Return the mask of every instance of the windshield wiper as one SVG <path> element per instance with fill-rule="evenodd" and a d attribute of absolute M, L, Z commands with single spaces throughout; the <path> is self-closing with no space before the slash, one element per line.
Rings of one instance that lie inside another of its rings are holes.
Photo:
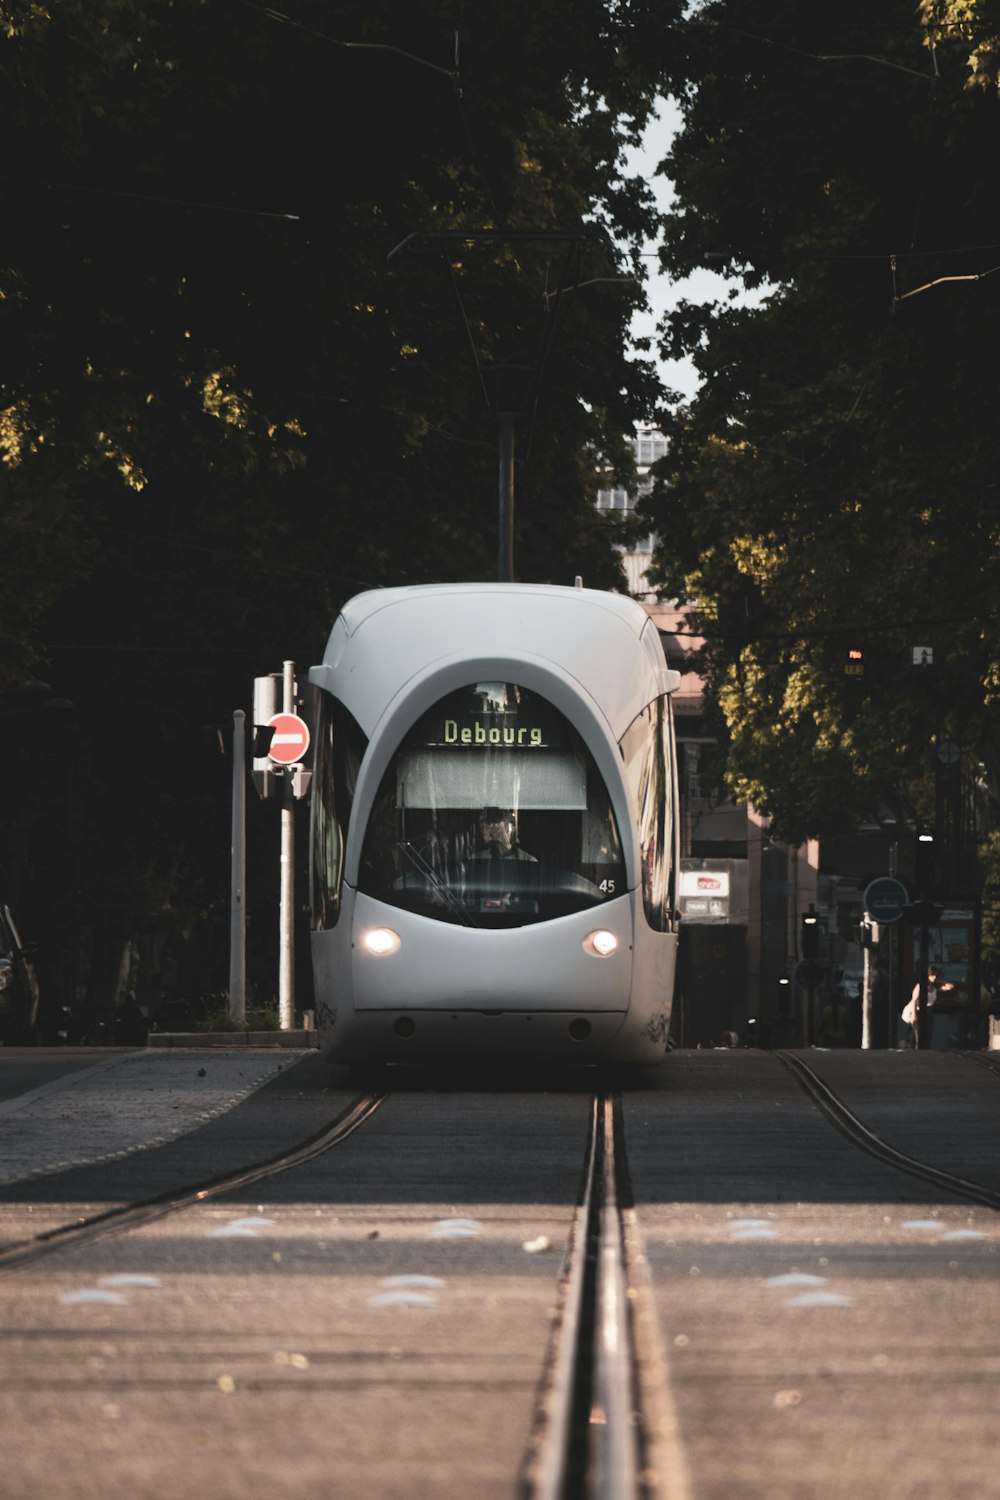
<path fill-rule="evenodd" d="M 408 840 L 399 840 L 397 845 L 410 859 L 418 873 L 427 879 L 463 924 L 475 928 L 479 926 L 468 910 L 438 873 Z"/>

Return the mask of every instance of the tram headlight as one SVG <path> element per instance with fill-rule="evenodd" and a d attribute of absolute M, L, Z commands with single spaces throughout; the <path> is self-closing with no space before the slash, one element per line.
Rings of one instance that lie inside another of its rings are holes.
<path fill-rule="evenodd" d="M 585 950 L 598 957 L 609 957 L 615 952 L 618 946 L 618 937 L 608 929 L 599 929 L 588 934 L 583 943 Z"/>
<path fill-rule="evenodd" d="M 361 943 L 366 952 L 373 956 L 379 957 L 389 955 L 398 951 L 401 946 L 401 939 L 397 933 L 387 928 L 381 927 L 367 930 L 362 934 Z"/>

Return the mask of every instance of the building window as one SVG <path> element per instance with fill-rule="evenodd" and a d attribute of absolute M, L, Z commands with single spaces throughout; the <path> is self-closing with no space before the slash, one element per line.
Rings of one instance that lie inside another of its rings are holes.
<path fill-rule="evenodd" d="M 624 488 L 600 489 L 597 494 L 596 506 L 599 511 L 612 511 L 627 512 L 631 507 L 628 493 Z"/>

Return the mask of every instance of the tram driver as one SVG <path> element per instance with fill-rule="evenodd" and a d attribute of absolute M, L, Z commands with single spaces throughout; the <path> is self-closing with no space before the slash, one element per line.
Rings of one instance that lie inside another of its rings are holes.
<path fill-rule="evenodd" d="M 472 859 L 513 859 L 537 863 L 536 857 L 523 850 L 519 844 L 517 815 L 514 810 L 505 810 L 495 807 L 485 807 L 480 814 L 477 847 Z"/>

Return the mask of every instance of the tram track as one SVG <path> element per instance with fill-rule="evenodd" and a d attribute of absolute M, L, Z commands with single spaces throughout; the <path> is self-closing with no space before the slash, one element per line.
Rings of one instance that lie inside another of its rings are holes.
<path fill-rule="evenodd" d="M 598 1499 L 647 1500 L 660 1493 L 658 1478 L 672 1470 L 671 1500 L 683 1500 L 688 1492 L 682 1468 L 652 1291 L 628 1179 L 620 1096 L 604 1090 L 592 1096 L 581 1186 L 561 1282 L 561 1312 L 555 1328 L 545 1392 L 541 1402 L 537 1434 L 528 1455 L 523 1489 L 534 1500 Z M 61 1251 L 126 1233 L 308 1163 L 343 1142 L 366 1123 L 389 1096 L 386 1090 L 363 1092 L 317 1133 L 276 1155 L 143 1200 L 127 1203 L 58 1225 L 0 1250 L 0 1275 L 36 1264 Z"/>
<path fill-rule="evenodd" d="M 656 1129 L 606 1077 L 592 1093 L 578 1090 L 558 1141 L 559 1191 L 550 1200 L 560 1211 L 545 1227 L 554 1241 L 568 1230 L 566 1253 L 558 1270 L 534 1261 L 532 1326 L 514 1446 L 497 1449 L 514 1493 L 533 1500 L 689 1500 L 693 1488 L 688 1466 L 701 1477 L 708 1459 L 692 1409 L 692 1352 L 702 1359 L 713 1345 L 675 1338 L 670 1309 L 698 1300 L 670 1282 L 665 1227 L 687 1200 L 681 1179 L 659 1164 Z M 129 1231 L 317 1159 L 365 1125 L 391 1093 L 367 1089 L 315 1134 L 268 1159 L 150 1198 L 59 1226 L 0 1251 L 0 1272 L 28 1266 L 59 1250 Z M 747 1058 L 750 1081 L 769 1105 L 776 1095 L 775 1061 L 795 1080 L 810 1102 L 799 1099 L 795 1117 L 804 1121 L 815 1107 L 858 1149 L 949 1194 L 992 1209 L 1000 1209 L 1000 1192 L 908 1156 L 880 1138 L 801 1055 L 780 1052 Z M 368 1267 L 371 1273 L 410 1271 L 408 1238 L 383 1239 L 379 1252 L 392 1243 L 392 1254 Z M 474 1203 L 479 1179 L 467 1176 L 458 1192 L 431 1192 L 431 1202 Z M 470 1336 L 470 1348 L 493 1349 L 498 1320 L 486 1314 Z M 491 1252 L 480 1260 L 461 1258 L 467 1273 L 488 1285 L 498 1263 Z M 729 1082 L 740 1059 L 704 1059 L 700 1074 Z M 523 1185 L 518 1166 L 530 1171 L 532 1141 L 527 1139 L 524 1156 L 513 1157 L 511 1202 L 520 1203 Z M 474 1165 L 479 1174 L 497 1149 L 492 1114 L 479 1134 L 484 1146 Z M 657 1266 L 657 1303 L 636 1208 L 638 1198 Z M 746 1257 L 755 1256 L 754 1247 L 732 1250 L 722 1243 L 726 1272 Z M 353 1307 L 347 1319 L 351 1339 L 366 1317 Z M 326 1257 L 312 1269 L 323 1284 L 332 1269 Z M 456 1434 L 443 1434 L 441 1452 L 451 1453 Z M 453 1110 L 452 1123 L 468 1115 L 461 1098 Z M 333 1303 L 335 1328 L 343 1313 L 337 1288 Z M 677 1407 L 684 1413 L 686 1442 L 681 1442 Z M 745 1329 L 751 1342 L 757 1327 L 748 1313 Z M 256 1369 L 246 1376 L 246 1391 L 261 1377 Z M 373 1172 L 389 1158 L 375 1151 Z M 289 1343 L 282 1324 L 283 1348 L 313 1348 Z M 625 1110 L 632 1149 L 626 1153 Z M 418 1268 L 442 1273 L 441 1262 Z M 449 1315 L 441 1282 L 442 1317 Z M 788 1082 L 777 1091 L 787 1104 Z M 231 1361 L 231 1340 L 220 1345 Z M 672 1104 L 684 1106 L 683 1087 Z M 851 1154 L 839 1154 L 850 1172 Z M 387 1132 L 376 1131 L 384 1151 Z M 813 1119 L 813 1136 L 825 1130 Z M 715 1140 L 705 1141 L 706 1160 Z"/>
<path fill-rule="evenodd" d="M 541 1407 L 539 1432 L 530 1453 L 523 1492 L 533 1500 L 644 1500 L 662 1493 L 684 1500 L 689 1490 L 649 1275 L 628 1179 L 620 1098 L 603 1092 L 593 1097 L 585 1172 L 564 1271 L 562 1309 Z"/>
<path fill-rule="evenodd" d="M 865 1153 L 898 1170 L 966 1200 L 1000 1212 L 1000 1192 L 972 1180 L 922 1161 L 903 1152 L 883 1140 L 863 1122 L 819 1075 L 794 1053 L 778 1050 L 774 1055 L 792 1075 L 806 1094 L 830 1122 L 854 1145 Z"/>
<path fill-rule="evenodd" d="M 560 1282 L 559 1311 L 554 1321 L 536 1411 L 535 1432 L 521 1467 L 520 1492 L 524 1500 L 611 1500 L 686 1500 L 691 1491 L 668 1366 L 627 1165 L 621 1095 L 604 1087 L 591 1096 L 580 1186 Z M 317 1133 L 276 1155 L 140 1202 L 133 1202 L 57 1226 L 0 1251 L 0 1273 L 26 1267 L 60 1250 L 130 1231 L 312 1161 L 345 1140 L 366 1123 L 389 1095 L 384 1089 L 363 1092 Z M 824 1117 L 858 1149 L 886 1164 L 967 1201 L 1000 1211 L 1000 1192 L 907 1155 L 880 1138 L 800 1056 L 779 1050 L 773 1054 Z"/>
<path fill-rule="evenodd" d="M 676 1500 L 690 1496 L 690 1480 L 678 1430 L 674 1399 L 626 1165 L 620 1100 L 608 1092 L 594 1096 L 585 1174 L 564 1271 L 562 1310 L 541 1409 L 541 1428 L 529 1457 L 524 1490 L 527 1500 L 650 1500 L 662 1494 Z M 911 1156 L 878 1137 L 809 1065 L 793 1053 L 779 1051 L 774 1054 L 828 1121 L 858 1149 L 888 1165 L 965 1200 L 1000 1212 L 1000 1191 Z"/>
<path fill-rule="evenodd" d="M 383 1092 L 369 1092 L 359 1096 L 322 1129 L 298 1144 L 260 1162 L 232 1170 L 142 1201 L 125 1204 L 51 1228 L 29 1239 L 8 1246 L 0 1251 L 0 1274 L 34 1263 L 60 1250 L 141 1227 L 227 1192 L 250 1186 L 262 1180 L 313 1160 L 343 1142 L 371 1117 L 388 1096 Z"/>
<path fill-rule="evenodd" d="M 976 1065 L 1000 1077 L 1000 1059 L 994 1054 L 988 1055 L 972 1052 L 963 1052 L 959 1054 L 963 1059 Z"/>

